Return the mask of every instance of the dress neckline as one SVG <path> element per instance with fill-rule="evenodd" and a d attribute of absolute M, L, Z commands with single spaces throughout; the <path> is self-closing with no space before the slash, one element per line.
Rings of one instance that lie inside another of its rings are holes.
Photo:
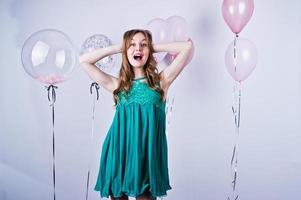
<path fill-rule="evenodd" d="M 146 79 L 145 75 L 144 77 L 140 77 L 140 78 L 133 79 L 133 81 L 137 81 L 141 80 Z"/>

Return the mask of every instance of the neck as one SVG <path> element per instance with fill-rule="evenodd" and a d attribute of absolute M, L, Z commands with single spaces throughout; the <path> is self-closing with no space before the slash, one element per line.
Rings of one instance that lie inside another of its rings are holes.
<path fill-rule="evenodd" d="M 144 77 L 145 76 L 145 72 L 143 68 L 143 66 L 141 67 L 135 67 L 133 68 L 134 74 L 134 78 L 136 79 L 137 78 Z"/>

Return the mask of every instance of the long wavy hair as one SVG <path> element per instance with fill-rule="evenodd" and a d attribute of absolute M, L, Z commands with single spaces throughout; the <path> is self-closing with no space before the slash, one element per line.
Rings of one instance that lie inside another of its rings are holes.
<path fill-rule="evenodd" d="M 138 29 L 134 29 L 132 30 L 126 31 L 123 36 L 122 51 L 122 61 L 121 68 L 119 74 L 119 87 L 113 91 L 115 106 L 119 100 L 118 96 L 119 92 L 124 91 L 125 91 L 126 95 L 127 95 L 132 85 L 132 82 L 134 78 L 134 74 L 133 67 L 130 63 L 127 56 L 127 49 L 130 47 L 131 41 L 135 34 L 140 33 L 142 33 L 145 37 L 148 45 L 149 51 L 149 56 L 147 61 L 143 68 L 144 68 L 145 73 L 147 80 L 148 85 L 159 93 L 162 99 L 163 99 L 164 93 L 163 89 L 156 84 L 160 82 L 160 78 L 157 67 L 157 63 L 153 56 L 154 50 L 152 43 L 152 37 L 150 31 L 146 30 Z"/>

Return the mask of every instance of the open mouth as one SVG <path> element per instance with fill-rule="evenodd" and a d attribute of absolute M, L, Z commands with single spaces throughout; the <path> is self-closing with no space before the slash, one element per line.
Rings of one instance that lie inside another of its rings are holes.
<path fill-rule="evenodd" d="M 134 57 L 133 58 L 138 61 L 142 60 L 142 55 L 134 55 Z"/>

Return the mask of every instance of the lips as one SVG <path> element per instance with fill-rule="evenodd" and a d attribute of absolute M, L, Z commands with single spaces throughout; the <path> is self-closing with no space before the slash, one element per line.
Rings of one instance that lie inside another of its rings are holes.
<path fill-rule="evenodd" d="M 134 60 L 136 60 L 138 61 L 142 60 L 143 55 L 141 54 L 136 54 L 133 56 Z"/>

